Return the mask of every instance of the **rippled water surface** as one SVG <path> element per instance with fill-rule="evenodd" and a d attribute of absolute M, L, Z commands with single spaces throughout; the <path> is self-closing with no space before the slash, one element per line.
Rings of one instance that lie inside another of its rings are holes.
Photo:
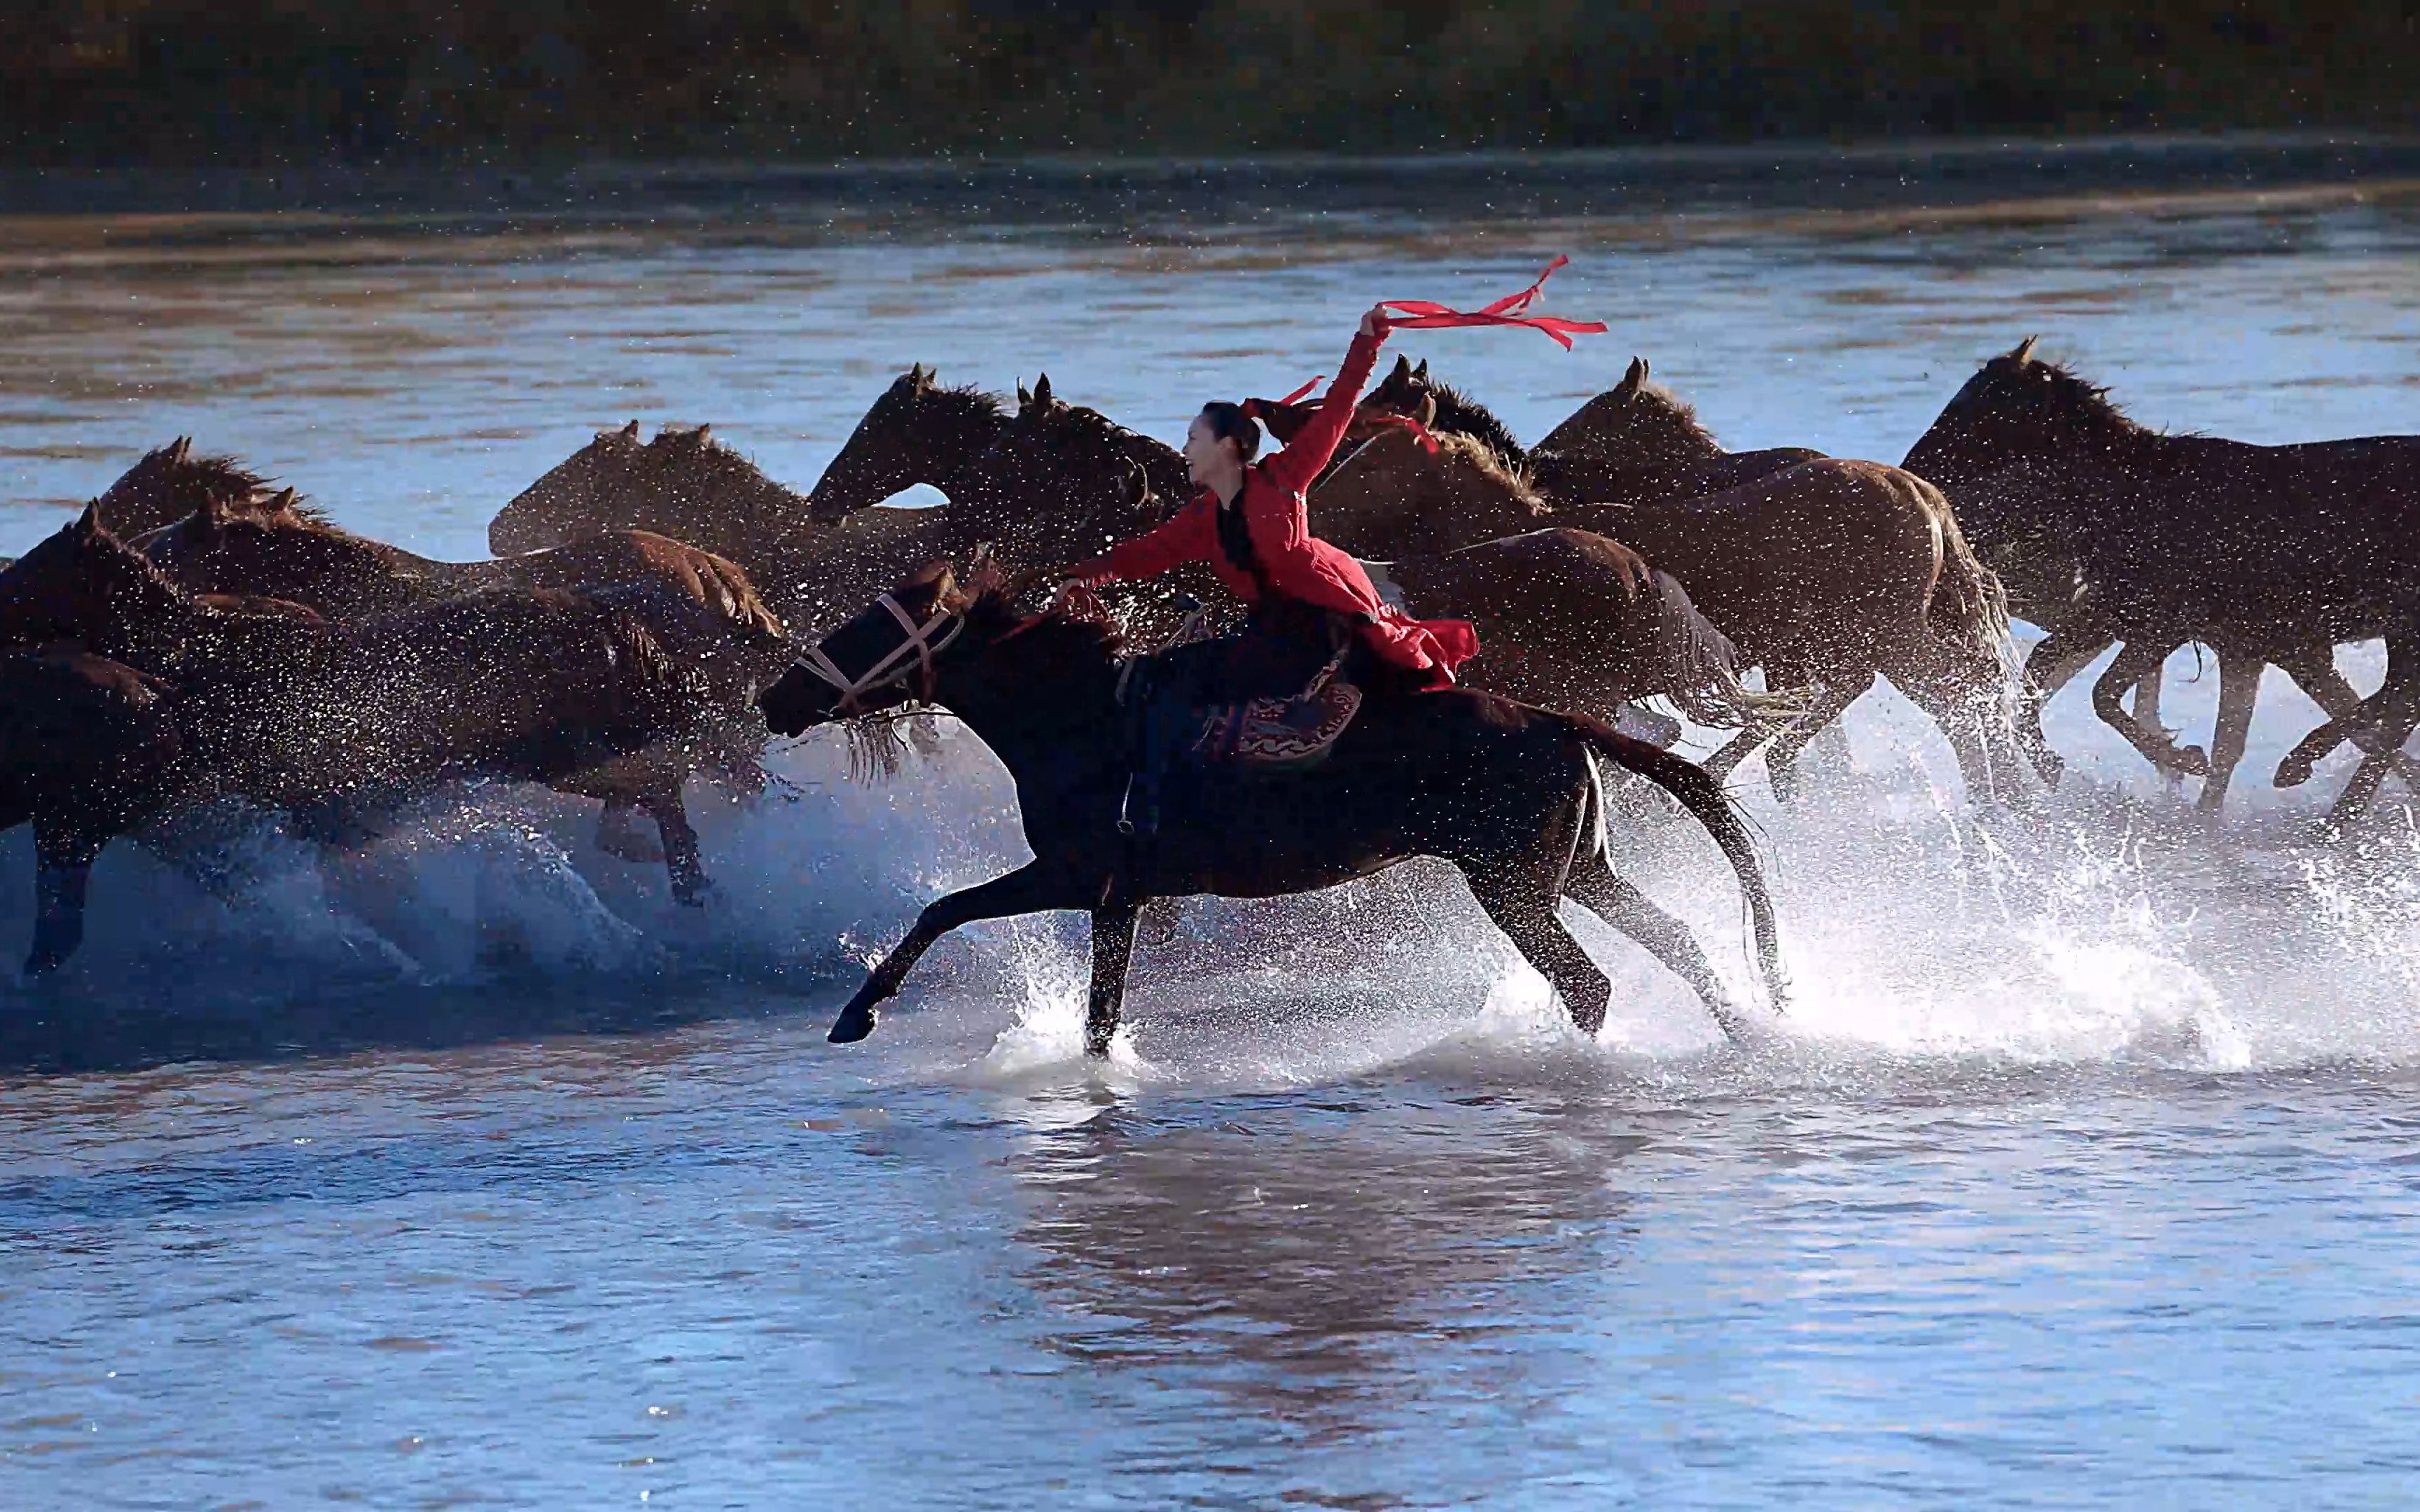
<path fill-rule="evenodd" d="M 718 903 L 699 916 L 670 908 L 659 872 L 598 856 L 583 811 L 540 794 L 491 791 L 341 865 L 263 836 L 244 901 L 222 906 L 127 844 L 97 870 L 92 943 L 65 980 L 0 996 L 0 1506 L 994 1506 L 2402 1505 L 2420 1478 L 2419 840 L 2398 790 L 2355 842 L 2321 848 L 2304 825 L 2342 769 L 2292 795 L 2260 780 L 2317 711 L 2273 686 L 2228 821 L 2205 828 L 2094 720 L 2078 687 L 2050 720 L 2075 770 L 2038 822 L 1962 818 L 1948 753 L 1906 704 L 1872 694 L 1808 806 L 1783 814 L 1744 773 L 1774 863 L 1796 999 L 1760 1044 L 1724 1048 L 1681 987 L 1589 919 L 1575 924 L 1618 986 L 1602 1041 L 1582 1041 L 1443 868 L 1285 904 L 1197 904 L 1143 950 L 1119 1053 L 1098 1072 L 1078 1057 L 1082 924 L 1047 917 L 979 929 L 935 950 L 873 1041 L 828 1047 L 821 1022 L 923 900 L 1022 859 L 1006 776 L 959 730 L 888 786 L 855 785 L 827 741 L 783 751 L 784 791 L 748 806 L 698 795 Z M 1500 331 L 1398 338 L 1534 438 L 1642 352 L 1733 446 L 1800 444 L 1895 460 L 1979 360 L 2034 332 L 2151 423 L 2272 440 L 2420 428 L 2420 224 L 2403 197 L 2331 194 L 1965 214 L 1648 213 L 1554 219 L 1365 213 L 1179 220 L 1127 234 L 1080 204 L 1059 224 L 832 226 L 696 216 L 434 237 L 364 220 L 248 229 L 60 220 L 0 227 L 0 550 L 22 550 L 149 446 L 183 431 L 287 477 L 355 529 L 467 558 L 500 503 L 604 424 L 709 421 L 776 476 L 808 486 L 876 392 L 912 360 L 1002 390 L 1047 369 L 1058 392 L 1171 440 L 1203 397 L 1283 391 L 1332 366 L 1356 313 L 1379 296 L 1487 299 L 1569 251 L 1549 303 L 1615 327 L 1575 355 Z M 1735 891 L 1707 847 L 1650 812 L 1620 848 L 1744 986 Z M 0 841 L 0 955 L 23 949 L 30 842 Z M 2167 719 L 2204 732 L 2215 690 L 2187 656 L 2173 666 Z"/>

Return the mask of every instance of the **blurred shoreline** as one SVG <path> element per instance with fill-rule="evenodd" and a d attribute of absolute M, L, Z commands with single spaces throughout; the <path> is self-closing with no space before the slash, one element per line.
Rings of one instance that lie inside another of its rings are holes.
<path fill-rule="evenodd" d="M 0 170 L 0 241 L 51 240 L 64 221 L 110 219 L 112 235 L 135 241 L 200 243 L 372 226 L 448 234 L 493 233 L 533 227 L 640 230 L 684 224 L 863 237 L 966 227 L 1089 226 L 1106 235 L 1180 238 L 1213 224 L 1232 233 L 1268 221 L 1297 226 L 1305 217 L 1347 217 L 1368 222 L 1787 216 L 1816 231 L 1826 217 L 1909 221 L 2184 213 L 2409 197 L 2420 180 L 2420 135 L 2266 132 L 1988 142 L 1950 139 L 1838 146 L 1820 144 L 1359 156 L 1286 154 L 1226 159 L 1048 157 L 845 162 L 606 162 L 555 169 Z"/>

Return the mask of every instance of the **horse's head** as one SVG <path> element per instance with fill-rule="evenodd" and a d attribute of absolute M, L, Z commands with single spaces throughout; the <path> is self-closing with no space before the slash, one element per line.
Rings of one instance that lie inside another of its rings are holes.
<path fill-rule="evenodd" d="M 23 646 L 71 640 L 105 649 L 123 644 L 129 626 L 191 607 L 183 592 L 101 524 L 97 502 L 0 573 L 0 646 Z"/>
<path fill-rule="evenodd" d="M 2036 338 L 2028 337 L 2009 352 L 1991 358 L 1965 382 L 1907 455 L 1901 466 L 1955 493 L 1973 482 L 2018 463 L 2088 450 L 2099 452 L 2144 432 L 2106 398 L 2106 390 L 2073 375 L 2058 363 L 2034 356 Z"/>
<path fill-rule="evenodd" d="M 1622 468 L 1668 467 L 1708 458 L 1720 453 L 1720 444 L 1698 418 L 1693 408 L 1651 378 L 1650 363 L 1642 357 L 1634 357 L 1622 379 L 1614 388 L 1593 397 L 1540 440 L 1539 451 L 1593 457 Z"/>
<path fill-rule="evenodd" d="M 1534 490 L 1486 444 L 1450 430 L 1437 435 L 1438 450 L 1433 455 L 1409 429 L 1389 425 L 1321 480 L 1308 497 L 1311 532 L 1365 560 L 1390 560 L 1445 550 L 1540 528 L 1549 511 Z"/>
<path fill-rule="evenodd" d="M 825 637 L 754 701 L 771 732 L 792 737 L 814 726 L 933 698 L 937 660 L 957 641 L 965 628 L 965 614 L 975 595 L 962 587 L 949 562 L 931 563 Z"/>
<path fill-rule="evenodd" d="M 267 491 L 268 481 L 231 457 L 195 455 L 191 437 L 183 437 L 147 453 L 96 500 L 99 521 L 122 540 L 171 525 L 211 502 L 240 504 Z"/>
<path fill-rule="evenodd" d="M 489 548 L 498 555 L 515 555 L 559 546 L 596 529 L 630 526 L 628 517 L 641 490 L 639 474 L 646 449 L 640 439 L 640 423 L 635 419 L 620 429 L 597 432 L 594 439 L 517 495 L 489 523 Z"/>
<path fill-rule="evenodd" d="M 1007 423 L 998 397 L 973 388 L 942 388 L 932 370 L 918 364 L 893 381 L 864 415 L 810 494 L 810 517 L 822 524 L 836 520 L 917 484 L 942 486 L 996 441 Z"/>

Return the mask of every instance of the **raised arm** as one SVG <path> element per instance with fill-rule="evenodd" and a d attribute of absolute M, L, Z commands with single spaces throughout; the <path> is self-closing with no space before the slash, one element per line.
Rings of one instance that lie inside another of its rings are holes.
<path fill-rule="evenodd" d="M 1313 417 L 1280 452 L 1263 464 L 1267 474 L 1286 491 L 1302 494 L 1327 465 L 1353 419 L 1364 386 L 1370 378 L 1388 328 L 1383 311 L 1375 308 L 1366 315 L 1341 367 Z"/>

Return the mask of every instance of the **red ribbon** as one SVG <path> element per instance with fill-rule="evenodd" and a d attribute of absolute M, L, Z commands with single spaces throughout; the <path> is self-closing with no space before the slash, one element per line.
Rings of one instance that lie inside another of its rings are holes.
<path fill-rule="evenodd" d="M 1550 275 L 1569 262 L 1568 255 L 1558 255 L 1531 285 L 1519 292 L 1492 302 L 1476 312 L 1460 312 L 1434 301 L 1397 300 L 1380 301 L 1386 309 L 1404 312 L 1404 316 L 1388 316 L 1391 329 L 1431 329 L 1499 325 L 1526 327 L 1538 330 L 1569 350 L 1574 345 L 1571 336 L 1583 333 L 1603 333 L 1608 329 L 1604 322 L 1585 322 L 1554 316 L 1533 316 L 1526 313 Z"/>

